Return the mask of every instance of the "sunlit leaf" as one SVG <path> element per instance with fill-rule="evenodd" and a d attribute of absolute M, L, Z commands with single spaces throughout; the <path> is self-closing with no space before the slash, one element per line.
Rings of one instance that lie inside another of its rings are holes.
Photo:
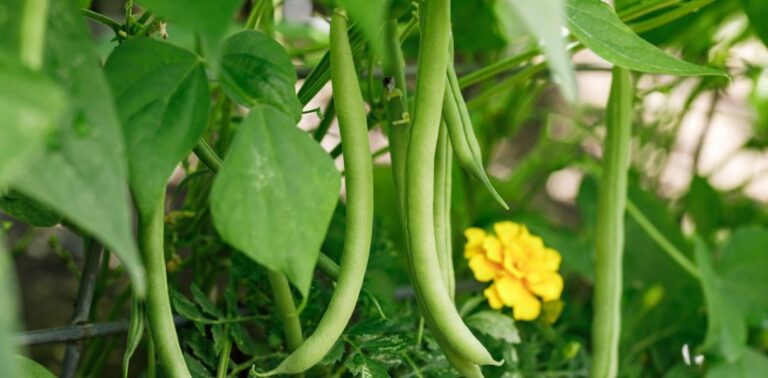
<path fill-rule="evenodd" d="M 108 59 L 105 67 L 118 107 L 118 113 L 122 124 L 127 148 L 130 186 L 140 213 L 150 213 L 165 189 L 167 180 L 178 163 L 189 154 L 206 128 L 210 102 L 207 80 L 202 61 L 193 53 L 160 41 L 143 38 L 131 40 L 117 48 Z"/>
<path fill-rule="evenodd" d="M 130 272 L 137 294 L 144 292 L 144 274 L 132 234 L 129 195 L 125 186 L 126 172 L 123 141 L 111 94 L 98 59 L 91 45 L 91 37 L 83 19 L 73 1 L 50 1 L 48 33 L 46 39 L 44 70 L 65 93 L 71 105 L 59 126 L 59 130 L 48 142 L 47 150 L 26 169 L 35 174 L 22 175 L 13 181 L 13 188 L 47 205 L 84 231 L 98 238 L 117 254 Z"/>
<path fill-rule="evenodd" d="M 177 0 L 137 0 L 137 2 L 160 15 L 166 17 L 172 22 L 174 22 L 196 31 L 207 33 L 220 33 L 227 29 L 244 0 L 219 0 L 215 1 L 197 0 L 175 1 Z"/>
<path fill-rule="evenodd" d="M 649 73 L 666 74 L 682 76 L 697 76 L 712 75 L 728 77 L 725 73 L 719 70 L 690 63 L 680 60 L 674 57 L 638 36 L 628 26 L 623 23 L 611 7 L 599 0 L 568 0 L 566 4 L 566 11 L 570 32 L 585 46 L 604 59 L 616 65 L 635 71 Z"/>
<path fill-rule="evenodd" d="M 290 282 L 305 295 L 308 291 L 318 254 L 336 204 L 340 187 L 340 177 L 331 159 L 311 137 L 296 127 L 286 115 L 271 106 L 257 105 L 241 125 L 228 153 L 225 163 L 214 183 L 211 194 L 211 208 L 215 227 L 224 240 L 267 268 L 286 274 Z"/>
<path fill-rule="evenodd" d="M 223 44 L 221 62 L 221 81 L 227 93 L 241 104 L 250 107 L 258 103 L 271 105 L 283 111 L 295 120 L 300 120 L 302 107 L 295 93 L 295 85 L 297 78 L 293 65 L 284 48 L 278 43 L 267 35 L 257 31 L 243 31 L 228 38 Z"/>

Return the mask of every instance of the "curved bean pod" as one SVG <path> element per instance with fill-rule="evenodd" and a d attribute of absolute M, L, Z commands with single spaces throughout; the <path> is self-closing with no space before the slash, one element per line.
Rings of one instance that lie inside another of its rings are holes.
<path fill-rule="evenodd" d="M 508 206 L 498 193 L 491 183 L 482 163 L 482 156 L 479 144 L 475 135 L 471 119 L 468 112 L 467 106 L 463 98 L 453 64 L 449 62 L 446 76 L 447 81 L 443 104 L 443 117 L 448 128 L 452 146 L 458 162 L 467 173 L 481 181 L 494 198 L 503 208 L 509 210 Z"/>
<path fill-rule="evenodd" d="M 341 335 L 353 312 L 362 286 L 370 249 L 373 223 L 373 167 L 367 131 L 366 115 L 347 33 L 347 20 L 343 12 L 335 11 L 332 17 L 331 28 L 331 77 L 337 115 L 344 147 L 344 163 L 346 182 L 347 206 L 347 225 L 341 261 L 341 268 L 336 287 L 327 309 L 313 334 L 309 337 L 277 367 L 264 375 L 289 374 L 296 374 L 307 370 L 319 362 L 330 350 Z"/>
<path fill-rule="evenodd" d="M 446 85 L 446 71 L 448 67 L 448 41 L 450 30 L 450 0 L 429 0 L 422 6 L 424 11 L 422 36 L 419 53 L 414 119 L 410 135 L 406 161 L 405 204 L 407 238 L 413 272 L 414 281 L 421 289 L 424 309 L 433 318 L 436 328 L 443 332 L 448 346 L 469 361 L 478 364 L 498 364 L 463 322 L 442 282 L 440 269 L 438 263 L 434 230 L 433 202 L 434 198 L 434 161 L 441 117 L 441 104 Z"/>

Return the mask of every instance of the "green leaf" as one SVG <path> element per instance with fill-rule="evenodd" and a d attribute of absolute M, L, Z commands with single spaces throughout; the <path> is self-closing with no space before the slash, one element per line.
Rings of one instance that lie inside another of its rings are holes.
<path fill-rule="evenodd" d="M 566 21 L 563 0 L 506 0 L 514 9 L 525 26 L 539 42 L 540 46 L 543 51 L 553 75 L 555 81 L 559 86 L 566 100 L 573 102 L 577 102 L 578 94 L 574 71 L 570 54 L 567 50 L 562 31 Z"/>
<path fill-rule="evenodd" d="M 229 27 L 236 12 L 240 7 L 244 0 L 219 0 L 215 1 L 199 0 L 188 0 L 184 1 L 170 0 L 138 0 L 137 2 L 173 22 L 199 32 L 214 34 L 221 34 Z"/>
<path fill-rule="evenodd" d="M 373 46 L 374 51 L 378 51 L 378 47 L 380 43 L 380 31 L 387 13 L 389 2 L 388 0 L 369 0 L 365 1 L 353 0 L 338 0 L 341 5 L 347 12 L 349 19 L 357 25 L 362 31 L 369 45 Z"/>
<path fill-rule="evenodd" d="M 297 287 L 303 296 L 307 295 L 320 248 L 337 202 L 340 188 L 340 176 L 331 159 L 324 150 L 286 116 L 273 107 L 257 104 L 241 125 L 228 153 L 227 158 L 213 185 L 211 193 L 211 209 L 215 227 L 224 240 L 254 260 L 270 269 L 286 274 L 290 282 Z"/>
<path fill-rule="evenodd" d="M 163 194 L 168 178 L 178 163 L 188 155 L 206 128 L 210 101 L 207 80 L 202 62 L 195 54 L 163 42 L 145 38 L 131 40 L 117 48 L 110 56 L 105 67 L 117 103 L 128 152 L 129 181 L 139 212 L 146 214 L 151 212 L 157 198 Z"/>
<path fill-rule="evenodd" d="M 15 358 L 18 369 L 21 373 L 18 377 L 29 378 L 54 378 L 56 377 L 53 373 L 43 366 L 37 362 L 33 360 L 26 357 L 17 354 L 14 358 Z"/>
<path fill-rule="evenodd" d="M 469 316 L 466 320 L 467 325 L 481 333 L 485 334 L 495 339 L 505 341 L 508 343 L 520 343 L 521 339 L 514 320 L 510 315 L 506 315 L 495 311 L 482 311 Z"/>
<path fill-rule="evenodd" d="M 6 214 L 28 224 L 38 227 L 51 227 L 57 224 L 61 221 L 61 216 L 44 204 L 20 193 L 12 190 L 7 193 L 0 195 L 0 209 Z"/>
<path fill-rule="evenodd" d="M 55 137 L 41 156 L 28 166 L 28 170 L 35 173 L 20 176 L 13 182 L 13 188 L 47 205 L 77 226 L 100 240 L 118 255 L 131 275 L 136 292 L 141 296 L 144 292 L 144 273 L 132 234 L 129 195 L 125 185 L 126 173 L 123 142 L 111 95 L 96 54 L 91 45 L 91 36 L 76 6 L 69 1 L 50 1 L 46 47 L 45 71 L 66 93 L 71 105 Z"/>
<path fill-rule="evenodd" d="M 191 286 L 191 290 L 195 303 L 204 311 L 210 315 L 216 318 L 224 318 L 224 315 L 209 299 L 200 289 L 197 285 L 193 284 Z"/>
<path fill-rule="evenodd" d="M 14 270 L 12 266 L 11 255 L 6 249 L 3 234 L 5 233 L 0 233 L 0 306 L 3 310 L 0 313 L 0 377 L 15 377 L 19 369 L 19 364 L 14 356 L 17 351 L 17 347 L 12 336 L 17 329 L 18 325 L 18 312 L 16 279 Z"/>
<path fill-rule="evenodd" d="M 724 362 L 713 365 L 706 374 L 706 378 L 732 378 L 736 377 L 743 378 L 760 378 L 765 377 L 766 372 L 768 372 L 768 358 L 765 354 L 750 348 L 737 360 L 733 362 Z"/>
<path fill-rule="evenodd" d="M 352 375 L 352 376 L 362 378 L 377 378 L 390 377 L 385 366 L 379 362 L 368 357 L 360 353 L 356 353 L 354 356 L 346 361 L 345 365 Z"/>
<path fill-rule="evenodd" d="M 570 31 L 579 41 L 602 58 L 618 66 L 639 72 L 685 76 L 696 76 L 713 75 L 727 77 L 727 74 L 719 70 L 693 64 L 677 59 L 635 34 L 628 26 L 623 23 L 611 7 L 599 0 L 571 0 L 566 3 L 566 10 Z"/>
<path fill-rule="evenodd" d="M 259 103 L 272 105 L 281 110 L 297 121 L 301 118 L 302 106 L 295 93 L 295 85 L 297 78 L 293 65 L 285 50 L 281 45 L 264 33 L 256 31 L 243 31 L 228 38 L 223 44 L 221 62 L 221 75 L 220 79 L 227 94 L 241 104 L 245 106 L 251 107 Z"/>
<path fill-rule="evenodd" d="M 191 375 L 196 378 L 213 378 L 213 375 L 211 373 L 200 361 L 186 353 L 184 353 L 184 359 L 188 368 L 189 368 Z"/>
<path fill-rule="evenodd" d="M 747 330 L 743 317 L 737 308 L 733 305 L 732 300 L 723 292 L 723 281 L 715 272 L 711 262 L 710 253 L 703 241 L 698 240 L 695 247 L 696 261 L 700 275 L 700 279 L 707 305 L 708 323 L 705 341 L 702 347 L 706 350 L 716 352 L 722 356 L 728 361 L 733 361 L 739 358 L 746 348 Z"/>
<path fill-rule="evenodd" d="M 123 356 L 122 364 L 123 374 L 123 378 L 128 378 L 130 360 L 140 343 L 144 332 L 144 318 L 145 316 L 143 304 L 140 300 L 134 299 L 132 303 L 130 321 L 125 350 Z"/>
<path fill-rule="evenodd" d="M 45 147 L 46 139 L 55 128 L 66 111 L 67 105 L 65 94 L 56 84 L 41 74 L 32 72 L 26 69 L 4 57 L 0 57 L 0 134 L 0 186 L 7 184 L 13 176 L 22 173 L 26 165 L 32 160 L 41 154 Z"/>
<path fill-rule="evenodd" d="M 725 293 L 746 317 L 751 325 L 759 325 L 762 320 L 768 318 L 768 297 L 765 292 L 768 287 L 768 253 L 768 230 L 764 228 L 751 227 L 736 230 L 727 241 L 721 251 L 717 267 Z"/>
<path fill-rule="evenodd" d="M 740 0 L 741 5 L 748 19 L 753 30 L 766 46 L 768 46 L 768 18 L 765 17 L 768 13 L 768 3 L 764 0 Z"/>

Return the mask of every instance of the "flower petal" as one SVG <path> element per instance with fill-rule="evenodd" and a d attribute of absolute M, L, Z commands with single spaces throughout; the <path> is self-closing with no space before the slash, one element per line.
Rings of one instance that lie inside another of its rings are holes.
<path fill-rule="evenodd" d="M 541 302 L 536 298 L 532 295 L 526 291 L 524 296 L 520 298 L 517 305 L 513 309 L 513 317 L 517 320 L 535 320 L 539 315 L 541 311 Z"/>
<path fill-rule="evenodd" d="M 531 295 L 523 285 L 522 281 L 510 275 L 504 275 L 496 280 L 496 284 L 497 290 L 501 299 L 504 304 L 510 307 L 514 307 L 524 295 Z"/>
<path fill-rule="evenodd" d="M 521 235 L 525 228 L 525 226 L 509 221 L 495 223 L 493 227 L 495 232 L 498 236 L 502 243 L 506 246 L 512 245 L 516 239 Z"/>
<path fill-rule="evenodd" d="M 492 284 L 482 292 L 487 299 L 490 307 L 497 310 L 503 308 L 503 303 L 499 295 L 495 284 Z"/>
<path fill-rule="evenodd" d="M 472 257 L 469 261 L 469 267 L 473 272 L 476 280 L 483 282 L 487 282 L 492 280 L 496 275 L 499 270 L 499 266 L 490 261 L 482 254 L 477 254 Z"/>
<path fill-rule="evenodd" d="M 496 263 L 502 263 L 503 259 L 503 255 L 502 246 L 499 240 L 494 236 L 490 235 L 485 238 L 483 242 L 483 247 L 485 251 L 487 258 L 492 261 Z"/>
<path fill-rule="evenodd" d="M 476 255 L 476 254 L 483 253 L 483 243 L 486 234 L 485 231 L 479 228 L 473 227 L 466 229 L 464 233 L 467 239 L 467 243 L 465 244 L 464 255 L 465 259 L 469 259 Z"/>
<path fill-rule="evenodd" d="M 540 297 L 545 301 L 550 301 L 558 299 L 562 292 L 564 284 L 561 276 L 558 273 L 550 272 L 540 274 L 537 281 L 526 281 L 527 286 L 532 292 Z"/>

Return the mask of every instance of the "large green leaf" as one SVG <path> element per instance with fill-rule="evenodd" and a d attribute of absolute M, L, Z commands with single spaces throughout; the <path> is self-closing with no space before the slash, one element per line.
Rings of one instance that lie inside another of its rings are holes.
<path fill-rule="evenodd" d="M 753 30 L 766 46 L 768 46 L 768 1 L 762 0 L 740 0 L 743 9 L 748 18 Z"/>
<path fill-rule="evenodd" d="M 256 105 L 241 125 L 229 151 L 225 162 L 214 183 L 211 194 L 211 208 L 215 226 L 222 238 L 239 250 L 270 269 L 281 272 L 306 296 L 320 248 L 336 205 L 340 188 L 340 176 L 331 159 L 311 137 L 294 126 L 294 122 L 272 106 Z"/>
<path fill-rule="evenodd" d="M 715 364 L 707 371 L 706 378 L 763 378 L 768 372 L 768 358 L 765 354 L 753 349 L 747 349 L 741 358 L 733 362 L 727 362 Z"/>
<path fill-rule="evenodd" d="M 752 324 L 759 325 L 762 320 L 768 318 L 768 296 L 765 291 L 768 286 L 768 230 L 764 228 L 751 227 L 737 230 L 733 233 L 721 250 L 720 257 L 718 262 L 717 269 L 723 281 L 723 288 L 727 296 L 732 298 L 733 302 Z"/>
<path fill-rule="evenodd" d="M 693 64 L 677 59 L 635 34 L 628 26 L 623 23 L 611 7 L 599 0 L 569 0 L 566 4 L 566 12 L 570 31 L 579 41 L 602 58 L 618 66 L 640 72 L 686 76 L 718 75 L 728 77 L 725 73 L 719 70 Z"/>
<path fill-rule="evenodd" d="M 18 370 L 22 373 L 17 377 L 30 378 L 55 378 L 56 376 L 49 370 L 37 362 L 24 356 L 17 355 L 13 357 L 18 365 Z"/>
<path fill-rule="evenodd" d="M 0 308 L 3 308 L 0 312 L 0 377 L 17 377 L 16 373 L 18 368 L 18 364 L 14 355 L 17 349 L 12 336 L 17 329 L 17 308 L 17 294 L 14 270 L 11 263 L 11 256 L 6 249 L 3 235 L 0 232 Z"/>
<path fill-rule="evenodd" d="M 701 283 L 707 305 L 708 323 L 706 336 L 703 346 L 705 350 L 715 352 L 719 354 L 729 361 L 733 361 L 739 358 L 745 350 L 747 337 L 746 325 L 741 313 L 733 304 L 733 298 L 729 298 L 723 289 L 723 280 L 715 273 L 708 248 L 703 241 L 698 241 L 695 249 L 697 266 L 699 271 Z"/>
<path fill-rule="evenodd" d="M 696 253 L 702 284 L 707 302 L 708 326 L 704 349 L 719 353 L 728 362 L 730 367 L 723 366 L 724 371 L 730 371 L 740 366 L 739 359 L 744 359 L 748 354 L 746 347 L 748 324 L 759 325 L 768 315 L 768 298 L 765 294 L 765 289 L 768 285 L 768 248 L 768 230 L 755 227 L 740 229 L 734 232 L 721 249 L 716 265 L 712 263 L 706 247 L 702 241 L 697 244 Z"/>
<path fill-rule="evenodd" d="M 566 44 L 562 32 L 565 23 L 564 0 L 506 0 L 514 9 L 526 27 L 538 40 L 545 55 L 556 82 L 560 87 L 564 97 L 569 101 L 574 103 L 577 99 L 578 95 L 574 71 L 570 55 L 566 48 Z"/>
<path fill-rule="evenodd" d="M 264 33 L 256 31 L 243 31 L 228 38 L 223 45 L 221 63 L 221 81 L 227 93 L 241 104 L 250 107 L 258 103 L 269 104 L 283 111 L 295 120 L 299 120 L 301 116 L 302 106 L 295 93 L 295 85 L 297 78 L 293 65 L 285 50 L 281 45 Z"/>
<path fill-rule="evenodd" d="M 143 5 L 162 16 L 166 17 L 171 21 L 195 31 L 218 34 L 226 30 L 230 24 L 236 12 L 244 1 L 242 0 L 219 0 L 215 1 L 203 0 L 187 0 L 183 1 L 173 0 L 138 0 L 137 2 Z"/>
<path fill-rule="evenodd" d="M 208 84 L 202 61 L 193 53 L 160 41 L 144 38 L 132 40 L 118 47 L 110 56 L 105 67 L 115 97 L 128 151 L 129 181 L 139 211 L 145 214 L 151 212 L 156 200 L 163 193 L 168 178 L 179 161 L 187 156 L 205 130 L 207 121 L 210 103 Z"/>
<path fill-rule="evenodd" d="M 53 82 L 41 74 L 29 71 L 7 57 L 2 56 L 0 60 L 0 116 L 0 186 L 8 183 L 12 176 L 17 175 L 23 171 L 25 164 L 39 155 L 43 151 L 47 137 L 55 127 L 66 110 L 67 104 L 63 91 Z"/>
<path fill-rule="evenodd" d="M 52 208 L 80 228 L 101 240 L 120 257 L 130 273 L 137 293 L 142 294 L 144 290 L 144 274 L 132 234 L 129 196 L 125 184 L 126 173 L 123 142 L 110 91 L 91 43 L 91 36 L 74 1 L 50 1 L 49 22 L 46 44 L 45 72 L 67 93 L 71 106 L 60 125 L 60 129 L 42 155 L 28 166 L 28 174 L 18 176 L 14 181 L 12 187 Z"/>

